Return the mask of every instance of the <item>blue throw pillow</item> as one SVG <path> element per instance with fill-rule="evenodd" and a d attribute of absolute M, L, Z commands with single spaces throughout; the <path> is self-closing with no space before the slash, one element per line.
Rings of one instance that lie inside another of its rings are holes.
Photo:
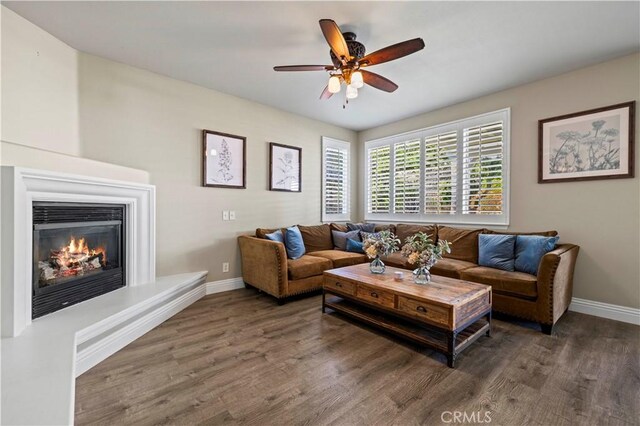
<path fill-rule="evenodd" d="M 515 271 L 515 253 L 516 235 L 503 235 L 479 234 L 479 265 L 508 271 Z"/>
<path fill-rule="evenodd" d="M 353 231 L 355 230 L 367 232 L 374 232 L 375 228 L 375 223 L 359 223 L 355 224 L 351 223 L 347 223 L 347 227 L 349 231 Z"/>
<path fill-rule="evenodd" d="M 346 250 L 347 239 L 351 239 L 358 240 L 360 231 L 356 230 L 347 232 L 343 232 L 332 230 L 332 234 L 334 246 L 342 250 Z"/>
<path fill-rule="evenodd" d="M 363 243 L 364 242 L 353 240 L 355 239 L 348 238 L 346 242 L 346 251 L 351 252 L 360 253 L 364 254 Z"/>
<path fill-rule="evenodd" d="M 288 258 L 293 259 L 297 259 L 305 254 L 305 248 L 303 239 L 300 231 L 297 226 L 293 226 L 286 229 L 285 241 L 285 245 L 287 252 Z"/>
<path fill-rule="evenodd" d="M 537 275 L 538 267 L 542 257 L 547 253 L 554 249 L 559 237 L 528 236 L 522 235 L 518 235 L 516 240 L 515 251 L 515 270 L 528 273 L 533 275 Z"/>
<path fill-rule="evenodd" d="M 265 238 L 269 240 L 284 243 L 284 236 L 281 230 L 279 228 L 278 230 L 274 232 L 269 234 L 265 234 Z"/>

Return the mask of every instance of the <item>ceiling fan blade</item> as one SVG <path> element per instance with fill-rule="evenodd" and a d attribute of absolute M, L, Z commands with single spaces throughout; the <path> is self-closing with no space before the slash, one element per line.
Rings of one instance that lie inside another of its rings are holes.
<path fill-rule="evenodd" d="M 362 73 L 364 82 L 365 83 L 380 90 L 387 92 L 393 92 L 399 87 L 396 84 L 384 77 L 374 73 L 361 69 L 360 72 Z"/>
<path fill-rule="evenodd" d="M 324 89 L 320 96 L 319 100 L 325 100 L 330 98 L 333 94 L 334 93 L 329 92 L 328 85 L 324 88 Z"/>
<path fill-rule="evenodd" d="M 350 58 L 349 49 L 340 29 L 334 21 L 329 19 L 321 19 L 319 23 L 324 36 L 336 57 L 340 58 L 344 57 L 348 61 Z"/>
<path fill-rule="evenodd" d="M 275 66 L 274 69 L 276 71 L 318 71 L 333 70 L 335 67 L 331 65 L 289 65 L 285 66 Z"/>
<path fill-rule="evenodd" d="M 420 38 L 409 40 L 386 47 L 363 57 L 359 62 L 362 65 L 370 66 L 394 60 L 414 53 L 424 48 L 426 43 Z"/>

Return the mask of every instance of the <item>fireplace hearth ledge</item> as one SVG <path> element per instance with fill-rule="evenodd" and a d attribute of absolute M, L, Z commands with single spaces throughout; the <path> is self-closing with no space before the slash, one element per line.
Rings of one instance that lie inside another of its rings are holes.
<path fill-rule="evenodd" d="M 33 425 L 56 424 L 74 424 L 75 378 L 109 356 L 196 301 L 206 294 L 206 271 L 159 277 L 155 282 L 122 288 L 34 320 L 20 336 L 2 339 L 1 352 L 2 363 L 1 368 L 1 424 L 29 424 Z"/>

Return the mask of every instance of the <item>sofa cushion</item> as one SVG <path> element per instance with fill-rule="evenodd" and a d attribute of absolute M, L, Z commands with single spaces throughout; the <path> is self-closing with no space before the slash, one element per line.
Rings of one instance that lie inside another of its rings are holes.
<path fill-rule="evenodd" d="M 544 231 L 528 232 L 521 232 L 501 231 L 495 230 L 485 229 L 484 233 L 490 234 L 509 235 L 525 235 L 553 237 L 558 235 L 558 232 L 555 230 Z"/>
<path fill-rule="evenodd" d="M 537 277 L 526 273 L 505 271 L 486 267 L 475 267 L 461 271 L 461 279 L 492 286 L 492 292 L 529 299 L 533 299 L 537 298 Z"/>
<path fill-rule="evenodd" d="M 517 237 L 515 247 L 515 270 L 530 274 L 537 275 L 537 273 L 541 258 L 547 253 L 554 249 L 559 237 L 528 236 L 521 235 Z"/>
<path fill-rule="evenodd" d="M 466 229 L 443 226 L 438 226 L 438 240 L 445 240 L 451 243 L 451 253 L 445 253 L 444 257 L 475 263 L 478 264 L 478 235 L 483 233 L 484 229 Z"/>
<path fill-rule="evenodd" d="M 387 230 L 394 234 L 396 234 L 396 226 L 393 224 L 376 224 L 374 230 L 374 232 L 378 232 Z"/>
<path fill-rule="evenodd" d="M 415 265 L 413 268 L 408 262 L 407 258 L 403 257 L 400 252 L 394 252 L 387 256 L 382 257 L 381 259 L 386 265 L 406 269 L 415 269 Z"/>
<path fill-rule="evenodd" d="M 474 263 L 469 262 L 460 260 L 443 258 L 436 263 L 430 270 L 432 274 L 443 276 L 451 278 L 455 278 L 459 279 L 461 272 L 468 269 L 477 267 L 478 265 Z"/>
<path fill-rule="evenodd" d="M 317 275 L 321 275 L 325 270 L 332 269 L 332 262 L 328 259 L 321 257 L 309 255 L 304 255 L 297 259 L 288 259 L 287 263 L 289 279 L 296 280 L 311 277 Z M 319 252 L 314 252 L 315 254 Z"/>
<path fill-rule="evenodd" d="M 290 259 L 297 259 L 304 255 L 306 250 L 305 249 L 304 242 L 300 231 L 297 226 L 293 226 L 286 229 L 285 236 L 285 246 L 287 253 L 287 257 Z"/>
<path fill-rule="evenodd" d="M 348 232 L 349 230 L 346 224 L 342 224 L 332 223 L 330 225 L 331 230 L 334 230 L 342 232 Z"/>
<path fill-rule="evenodd" d="M 329 250 L 334 249 L 330 226 L 326 223 L 321 225 L 309 226 L 298 225 L 305 245 L 306 252 L 310 252 L 322 250 Z"/>
<path fill-rule="evenodd" d="M 514 265 L 515 261 L 515 253 L 516 235 L 488 234 L 479 234 L 479 259 L 478 264 L 481 266 L 491 267 L 507 271 L 515 271 Z"/>
<path fill-rule="evenodd" d="M 367 262 L 367 257 L 363 254 L 350 252 L 339 250 L 327 250 L 325 251 L 317 251 L 309 254 L 309 256 L 317 256 L 317 257 L 329 260 L 333 268 L 337 268 L 359 264 Z"/>
<path fill-rule="evenodd" d="M 423 232 L 429 236 L 435 242 L 437 239 L 437 225 L 423 225 L 401 224 L 396 224 L 396 236 L 401 242 L 400 244 L 401 246 L 405 244 L 407 238 L 416 234 L 419 232 Z"/>
<path fill-rule="evenodd" d="M 351 239 L 358 240 L 360 239 L 360 234 L 359 236 L 360 231 L 356 230 L 353 231 L 343 232 L 335 230 L 332 230 L 333 243 L 335 247 L 342 250 L 346 250 L 347 243 L 347 239 Z"/>

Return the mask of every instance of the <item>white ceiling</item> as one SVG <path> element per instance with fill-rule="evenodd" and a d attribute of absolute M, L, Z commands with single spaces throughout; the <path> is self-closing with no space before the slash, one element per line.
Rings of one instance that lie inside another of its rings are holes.
<path fill-rule="evenodd" d="M 73 2 L 2 2 L 8 7 L 76 49 L 354 130 L 365 129 L 640 50 L 640 2 L 632 2 L 155 2 Z M 328 47 L 317 24 L 320 18 L 334 19 L 343 31 L 354 31 L 369 53 L 391 44 L 417 37 L 424 38 L 427 48 L 411 56 L 370 68 L 400 85 L 392 95 L 367 86 L 343 111 L 341 95 L 322 102 L 318 98 L 328 78 L 324 72 L 277 73 L 271 69 L 276 65 L 303 64 L 330 64 Z"/>

